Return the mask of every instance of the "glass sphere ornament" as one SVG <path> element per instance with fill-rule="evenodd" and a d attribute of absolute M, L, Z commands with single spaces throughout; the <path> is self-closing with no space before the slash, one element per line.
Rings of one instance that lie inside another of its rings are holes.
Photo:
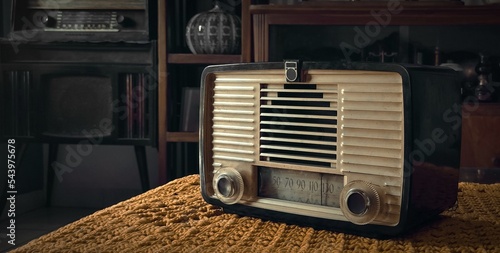
<path fill-rule="evenodd" d="M 186 41 L 190 51 L 194 54 L 237 54 L 240 52 L 241 40 L 241 21 L 238 16 L 222 9 L 216 0 L 214 8 L 208 11 L 197 14 L 190 19 L 186 27 Z"/>

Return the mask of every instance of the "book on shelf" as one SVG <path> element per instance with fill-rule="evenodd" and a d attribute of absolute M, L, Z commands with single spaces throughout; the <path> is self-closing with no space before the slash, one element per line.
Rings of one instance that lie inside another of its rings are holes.
<path fill-rule="evenodd" d="M 146 77 L 144 73 L 137 73 L 133 74 L 125 74 L 125 90 L 126 110 L 127 116 L 125 126 L 125 132 L 124 134 L 126 138 L 145 138 L 147 129 L 146 128 L 146 116 L 145 118 L 147 103 L 147 95 L 145 92 L 146 81 Z"/>
<path fill-rule="evenodd" d="M 182 91 L 182 95 L 180 125 L 179 129 L 183 132 L 198 132 L 199 126 L 199 120 L 200 98 L 200 89 L 193 87 L 184 87 Z"/>

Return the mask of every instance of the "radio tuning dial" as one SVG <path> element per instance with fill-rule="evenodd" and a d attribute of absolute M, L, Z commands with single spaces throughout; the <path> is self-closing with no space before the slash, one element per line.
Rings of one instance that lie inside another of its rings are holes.
<path fill-rule="evenodd" d="M 212 184 L 215 192 L 215 196 L 222 202 L 229 205 L 237 203 L 241 198 L 243 194 L 244 189 L 244 185 L 242 176 L 236 169 L 228 167 L 224 167 L 219 169 L 214 172 L 214 176 Z"/>
<path fill-rule="evenodd" d="M 116 18 L 116 20 L 118 24 L 123 24 L 125 23 L 126 17 L 122 15 L 118 15 Z"/>
<path fill-rule="evenodd" d="M 130 18 L 127 17 L 123 15 L 117 15 L 116 18 L 116 22 L 122 27 L 131 27 L 135 26 L 135 22 Z"/>
<path fill-rule="evenodd" d="M 354 224 L 363 225 L 370 223 L 378 216 L 381 210 L 381 196 L 379 187 L 364 181 L 353 181 L 344 186 L 340 196 L 340 207 L 345 217 Z"/>
<path fill-rule="evenodd" d="M 55 24 L 55 19 L 52 17 L 46 14 L 42 14 L 44 15 L 39 16 L 38 20 L 41 25 L 45 27 L 53 27 Z"/>

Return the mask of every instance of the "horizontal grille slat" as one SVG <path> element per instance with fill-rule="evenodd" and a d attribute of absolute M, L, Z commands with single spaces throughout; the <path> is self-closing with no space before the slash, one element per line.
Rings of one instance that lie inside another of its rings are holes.
<path fill-rule="evenodd" d="M 358 155 L 344 154 L 342 157 L 346 159 L 342 161 L 345 163 L 375 166 L 388 166 L 386 167 L 401 169 L 401 164 L 402 164 L 400 159 L 392 158 L 379 157 L 364 155 Z"/>
<path fill-rule="evenodd" d="M 302 98 L 292 98 L 274 97 L 261 97 L 261 100 L 278 101 L 299 101 L 301 102 L 305 100 Z M 320 98 L 308 98 L 308 101 L 313 102 L 336 102 L 339 100 L 332 98 L 328 98 L 324 99 Z"/>
<path fill-rule="evenodd" d="M 344 117 L 346 119 L 360 119 L 369 120 L 390 121 L 394 121 L 401 122 L 402 120 L 402 113 L 400 112 L 393 112 L 377 111 L 365 110 L 361 111 L 353 110 L 348 110 L 344 109 L 345 114 Z"/>
<path fill-rule="evenodd" d="M 378 166 L 362 164 L 354 163 L 343 163 L 342 166 L 342 172 L 358 173 L 363 174 L 373 174 L 381 176 L 395 177 L 399 177 L 399 173 L 398 172 L 399 168 L 394 167 Z"/>
<path fill-rule="evenodd" d="M 399 149 L 376 148 L 370 147 L 364 147 L 354 146 L 347 143 L 343 145 L 343 154 L 350 155 L 356 155 L 369 156 L 387 158 L 400 158 L 401 156 L 401 150 Z"/>
<path fill-rule="evenodd" d="M 252 110 L 237 110 L 219 109 L 215 109 L 214 112 L 214 114 L 218 114 L 216 113 L 223 114 L 231 114 L 248 115 L 253 115 L 254 113 L 254 111 Z"/>
<path fill-rule="evenodd" d="M 397 149 L 401 148 L 401 144 L 400 140 L 378 139 L 370 137 L 354 136 L 355 137 L 348 136 L 344 136 L 344 142 L 349 144 L 350 145 L 362 147 L 379 148 Z"/>
<path fill-rule="evenodd" d="M 229 153 L 246 154 L 253 155 L 255 152 L 252 150 L 242 150 L 238 149 L 220 148 L 213 148 L 214 151 Z"/>
<path fill-rule="evenodd" d="M 342 90 L 345 94 L 345 92 L 350 93 L 364 93 L 362 94 L 371 93 L 401 93 L 401 83 L 394 83 L 388 82 L 381 85 L 379 84 L 381 83 L 357 83 L 354 85 L 346 85 L 342 86 Z"/>
<path fill-rule="evenodd" d="M 397 140 L 401 140 L 402 136 L 402 135 L 401 131 L 381 130 L 366 129 L 346 128 L 344 125 L 343 134 L 344 136 L 349 137 L 363 137 L 379 139 Z"/>
<path fill-rule="evenodd" d="M 215 107 L 220 106 L 229 106 L 246 107 L 251 107 L 255 106 L 255 103 L 249 102 L 224 102 L 218 101 L 213 103 Z"/>
<path fill-rule="evenodd" d="M 329 125 L 321 124 L 307 123 L 293 122 L 275 121 L 261 121 L 261 124 L 279 125 L 290 126 L 298 126 L 309 127 L 326 128 L 335 129 L 337 128 L 336 125 Z"/>
<path fill-rule="evenodd" d="M 213 144 L 228 145 L 233 145 L 237 147 L 243 146 L 248 147 L 254 147 L 254 145 L 253 141 L 251 142 L 241 142 L 237 141 L 221 140 L 220 140 L 217 139 L 213 141 Z M 216 145 L 215 145 L 213 146 L 218 146 Z"/>
<path fill-rule="evenodd" d="M 308 140 L 300 139 L 284 138 L 264 137 L 259 138 L 263 141 L 280 142 L 286 142 L 302 144 L 313 144 L 329 146 L 328 145 L 335 147 L 336 147 L 337 143 L 335 142 L 326 141 Z"/>
<path fill-rule="evenodd" d="M 397 112 L 401 112 L 402 110 L 402 104 L 399 102 L 364 102 L 356 101 L 358 102 L 347 101 L 343 101 L 342 107 L 346 110 L 349 111 L 353 110 L 372 111 L 376 111 Z"/>
<path fill-rule="evenodd" d="M 284 109 L 303 110 L 308 110 L 325 111 L 331 111 L 331 107 L 316 107 L 298 106 L 286 106 L 268 105 L 261 105 L 261 108 L 264 109 Z M 336 105 L 335 106 L 336 108 Z"/>
<path fill-rule="evenodd" d="M 244 126 L 226 125 L 215 125 L 214 124 L 213 129 L 226 129 L 235 130 L 252 131 L 256 129 L 252 126 Z"/>
<path fill-rule="evenodd" d="M 252 86 L 216 86 L 214 89 L 214 91 L 253 91 L 256 89 Z"/>
<path fill-rule="evenodd" d="M 261 116 L 273 117 L 288 118 L 300 118 L 319 119 L 324 119 L 335 120 L 338 118 L 335 116 L 315 115 L 310 115 L 294 114 L 290 114 L 272 113 L 261 113 Z"/>
<path fill-rule="evenodd" d="M 214 117 L 213 120 L 215 122 L 235 122 L 252 123 L 256 121 L 252 118 L 234 118 L 218 117 Z"/>
<path fill-rule="evenodd" d="M 324 159 L 320 158 L 303 156 L 293 155 L 286 155 L 275 153 L 261 153 L 261 156 L 267 157 L 282 158 L 293 160 L 302 161 L 312 161 L 317 162 L 332 163 L 332 164 L 336 163 L 336 160 L 334 159 Z"/>
<path fill-rule="evenodd" d="M 240 99 L 254 99 L 255 97 L 255 95 L 239 94 L 227 94 L 223 93 L 225 94 L 215 94 L 214 97 L 215 99 L 219 98 L 223 98 Z"/>
<path fill-rule="evenodd" d="M 328 150 L 322 149 L 312 149 L 306 148 L 290 147 L 284 146 L 266 145 L 261 145 L 262 150 L 263 149 L 280 150 L 299 151 L 301 152 L 316 153 L 331 154 L 332 152 Z"/>
<path fill-rule="evenodd" d="M 333 133 L 316 132 L 298 131 L 292 131 L 276 129 L 261 129 L 261 132 L 264 133 L 277 133 L 295 135 L 307 135 L 311 136 L 328 137 L 336 137 L 337 135 Z"/>
<path fill-rule="evenodd" d="M 308 71 L 308 76 L 311 80 L 311 82 L 323 83 L 328 82 L 347 83 L 351 83 L 363 85 L 366 85 L 370 87 L 375 87 L 380 86 L 380 84 L 386 85 L 390 85 L 397 84 L 401 85 L 401 76 L 396 73 L 392 74 L 393 73 L 383 72 L 366 71 L 358 70 L 360 71 L 346 70 L 322 70 L 312 69 Z"/>
<path fill-rule="evenodd" d="M 255 136 L 251 134 L 241 134 L 225 132 L 215 132 L 214 131 L 213 136 L 223 137 L 238 138 L 240 138 L 253 139 Z"/>
<path fill-rule="evenodd" d="M 398 121 L 387 121 L 375 120 L 367 119 L 369 120 L 353 119 L 345 118 L 344 121 L 344 126 L 347 126 L 355 128 L 368 129 L 389 130 L 394 130 L 399 131 L 402 127 L 400 122 Z"/>
<path fill-rule="evenodd" d="M 232 156 L 214 155 L 213 158 L 216 159 L 226 160 L 235 161 L 246 162 L 250 162 L 250 163 L 255 161 L 255 160 L 251 158 L 247 158 Z"/>
<path fill-rule="evenodd" d="M 331 93 L 335 94 L 338 93 L 336 89 L 324 89 L 320 90 L 318 89 L 314 90 L 310 89 L 288 89 L 285 91 L 282 89 L 261 89 L 261 92 L 278 92 L 297 93 L 305 93 L 303 92 L 312 93 L 321 93 L 326 94 Z"/>

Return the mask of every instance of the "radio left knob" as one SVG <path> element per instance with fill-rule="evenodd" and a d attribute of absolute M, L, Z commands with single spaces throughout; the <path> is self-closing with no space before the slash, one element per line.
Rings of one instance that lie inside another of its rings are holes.
<path fill-rule="evenodd" d="M 222 167 L 224 168 L 217 169 L 214 173 L 213 181 L 212 182 L 215 194 L 216 197 L 222 202 L 229 205 L 237 203 L 243 195 L 244 189 L 244 184 L 243 179 L 240 173 L 236 169 L 229 167 Z"/>

